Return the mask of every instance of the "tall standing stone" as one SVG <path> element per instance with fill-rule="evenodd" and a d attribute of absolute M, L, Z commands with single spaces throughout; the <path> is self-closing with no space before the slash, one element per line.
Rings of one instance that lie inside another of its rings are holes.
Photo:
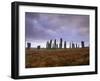
<path fill-rule="evenodd" d="M 56 48 L 56 38 L 54 41 L 54 48 Z"/>
<path fill-rule="evenodd" d="M 63 41 L 61 37 L 60 39 L 59 48 L 62 48 L 62 41 Z"/>
<path fill-rule="evenodd" d="M 81 47 L 84 48 L 85 47 L 84 42 L 85 41 L 81 41 Z"/>
<path fill-rule="evenodd" d="M 75 46 L 73 42 L 72 44 L 72 48 L 75 48 Z"/>
<path fill-rule="evenodd" d="M 76 44 L 76 48 L 78 48 L 77 43 Z"/>
<path fill-rule="evenodd" d="M 47 40 L 46 47 L 47 48 L 49 48 L 49 42 Z"/>
<path fill-rule="evenodd" d="M 64 48 L 66 48 L 66 41 L 64 41 Z"/>
<path fill-rule="evenodd" d="M 71 41 L 70 44 L 69 48 L 72 48 Z"/>
<path fill-rule="evenodd" d="M 52 48 L 52 40 L 50 40 L 49 48 Z"/>

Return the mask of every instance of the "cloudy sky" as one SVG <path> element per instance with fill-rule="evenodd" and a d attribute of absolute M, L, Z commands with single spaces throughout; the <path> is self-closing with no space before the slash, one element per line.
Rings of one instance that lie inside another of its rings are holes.
<path fill-rule="evenodd" d="M 44 13 L 40 13 L 26 12 L 25 15 L 25 34 L 26 42 L 30 42 L 32 43 L 32 47 L 36 47 L 38 45 L 42 45 L 40 46 L 45 47 L 46 43 L 46 41 L 52 39 L 52 40 L 57 39 L 58 43 L 59 41 L 59 39 L 62 38 L 62 39 L 68 41 L 66 42 L 70 42 L 72 41 L 78 43 L 80 43 L 80 41 L 85 41 L 88 45 L 89 43 L 89 15 L 83 15 L 67 14 L 60 14 Z"/>

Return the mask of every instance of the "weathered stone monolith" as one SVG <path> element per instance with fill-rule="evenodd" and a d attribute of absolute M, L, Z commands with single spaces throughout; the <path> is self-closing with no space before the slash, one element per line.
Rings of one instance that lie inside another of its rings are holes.
<path fill-rule="evenodd" d="M 37 49 L 40 49 L 41 48 L 39 44 L 37 47 Z"/>
<path fill-rule="evenodd" d="M 64 41 L 64 48 L 66 48 L 66 41 Z"/>
<path fill-rule="evenodd" d="M 54 41 L 54 48 L 56 48 L 56 38 Z"/>
<path fill-rule="evenodd" d="M 70 41 L 70 45 L 69 48 L 72 48 L 72 45 Z"/>
<path fill-rule="evenodd" d="M 85 47 L 84 42 L 85 41 L 81 41 L 81 47 L 84 48 Z"/>
<path fill-rule="evenodd" d="M 27 43 L 27 48 L 31 48 L 31 43 Z"/>
<path fill-rule="evenodd" d="M 47 48 L 49 48 L 49 42 L 47 40 L 46 47 Z"/>
<path fill-rule="evenodd" d="M 62 48 L 62 42 L 63 42 L 62 38 L 60 38 L 59 48 Z"/>
<path fill-rule="evenodd" d="M 72 44 L 72 48 L 75 48 L 75 46 L 73 42 Z"/>
<path fill-rule="evenodd" d="M 78 47 L 76 42 L 76 47 L 74 48 L 78 48 Z"/>
<path fill-rule="evenodd" d="M 49 47 L 50 48 L 52 48 L 52 40 L 50 40 Z"/>

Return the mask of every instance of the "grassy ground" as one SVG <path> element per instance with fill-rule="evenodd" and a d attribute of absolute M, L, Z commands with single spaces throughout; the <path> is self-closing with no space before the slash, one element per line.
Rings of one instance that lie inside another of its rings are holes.
<path fill-rule="evenodd" d="M 26 61 L 25 66 L 27 68 L 42 67 L 50 67 L 65 66 L 74 66 L 85 65 L 89 65 L 89 48 L 76 48 L 70 49 L 72 48 L 62 49 L 37 49 L 33 48 L 27 49 L 26 47 L 26 50 L 25 63 Z"/>

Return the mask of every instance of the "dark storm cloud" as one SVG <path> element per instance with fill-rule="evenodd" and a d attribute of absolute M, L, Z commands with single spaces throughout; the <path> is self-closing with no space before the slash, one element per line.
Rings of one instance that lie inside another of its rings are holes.
<path fill-rule="evenodd" d="M 57 38 L 55 39 L 63 38 L 63 39 L 71 41 L 71 40 L 74 41 L 80 41 L 82 40 L 89 41 L 89 16 L 87 15 L 81 15 L 65 14 L 52 14 L 40 13 L 36 13 L 26 12 L 25 16 L 25 20 L 26 34 L 26 40 L 30 39 L 33 40 L 46 40 L 53 39 Z"/>

